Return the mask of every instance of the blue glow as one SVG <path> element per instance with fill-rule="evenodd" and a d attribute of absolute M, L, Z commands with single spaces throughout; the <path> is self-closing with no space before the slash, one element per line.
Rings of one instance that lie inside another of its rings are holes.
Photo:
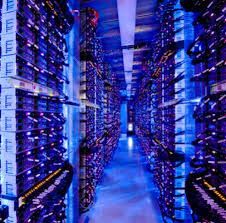
<path fill-rule="evenodd" d="M 122 134 L 126 134 L 127 132 L 127 103 L 125 102 L 121 104 L 121 108 L 120 115 L 121 116 L 120 118 L 121 120 L 120 119 L 121 125 L 121 132 Z"/>
<path fill-rule="evenodd" d="M 134 138 L 130 137 L 128 139 L 128 148 L 129 150 L 133 150 L 133 145 L 134 147 L 133 143 L 133 139 Z"/>

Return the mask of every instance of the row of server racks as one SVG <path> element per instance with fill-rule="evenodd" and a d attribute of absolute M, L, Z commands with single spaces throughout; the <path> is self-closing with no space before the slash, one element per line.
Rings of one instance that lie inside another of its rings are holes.
<path fill-rule="evenodd" d="M 98 13 L 90 8 L 83 9 L 79 15 L 78 10 L 72 10 L 73 3 L 62 0 L 5 0 L 0 2 L 1 10 L 1 70 L 0 74 L 1 118 L 1 192 L 0 221 L 10 223 L 78 222 L 79 213 L 87 212 L 95 199 L 95 188 L 101 180 L 104 168 L 110 161 L 116 148 L 120 134 L 120 98 L 119 83 L 110 65 L 105 61 L 103 46 L 97 35 L 98 21 Z M 79 19 L 81 29 L 73 24 Z"/>
<path fill-rule="evenodd" d="M 134 106 L 135 130 L 144 153 L 148 161 L 149 168 L 152 172 L 158 189 L 158 200 L 164 222 L 189 222 L 222 223 L 226 221 L 226 214 L 225 203 L 226 199 L 225 180 L 225 145 L 226 140 L 225 135 L 226 88 L 225 63 L 225 1 L 205 0 L 190 1 L 184 0 L 178 1 L 172 0 L 158 1 L 156 12 L 159 20 L 160 31 L 156 35 L 152 44 L 153 48 L 149 53 L 149 57 L 143 60 L 143 77 L 140 81 L 138 90 L 135 96 Z"/>
<path fill-rule="evenodd" d="M 104 167 L 108 164 L 112 157 L 117 146 L 120 133 L 120 106 L 121 100 L 119 88 L 119 83 L 110 65 L 105 60 L 103 46 L 100 39 L 98 38 L 97 31 L 99 24 L 99 17 L 98 12 L 91 8 L 85 8 L 81 10 L 81 36 L 80 40 L 81 78 L 80 77 L 81 84 L 80 93 L 83 106 L 81 109 L 81 126 L 82 142 L 80 148 L 80 186 L 79 190 L 80 200 L 80 212 L 82 213 L 88 211 L 95 199 L 95 191 L 96 187 L 102 178 Z"/>
<path fill-rule="evenodd" d="M 72 29 L 74 18 L 66 1 L 56 1 L 8 0 L 0 1 L 1 11 L 1 70 L 0 74 L 1 96 L 1 205 L 0 222 L 12 223 L 39 222 L 66 222 L 66 201 L 65 196 L 72 180 L 73 174 L 73 166 L 67 161 L 66 154 L 67 150 L 64 145 L 66 137 L 64 130 L 66 119 L 63 113 L 63 106 L 67 101 L 67 97 L 64 93 L 64 87 L 69 83 L 64 73 L 66 62 L 66 45 L 65 36 Z"/>

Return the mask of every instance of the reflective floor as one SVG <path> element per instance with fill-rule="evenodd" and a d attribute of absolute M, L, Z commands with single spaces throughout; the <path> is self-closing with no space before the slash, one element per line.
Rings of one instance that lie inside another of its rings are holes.
<path fill-rule="evenodd" d="M 157 202 L 157 191 L 153 183 L 152 177 L 145 167 L 145 162 L 143 156 L 141 155 L 139 146 L 135 139 L 131 137 L 127 138 L 120 138 L 119 148 L 117 149 L 113 160 L 105 171 L 103 182 L 97 187 L 97 199 L 91 210 L 81 216 L 79 223 L 153 223 L 161 223 L 162 221 L 160 211 Z"/>

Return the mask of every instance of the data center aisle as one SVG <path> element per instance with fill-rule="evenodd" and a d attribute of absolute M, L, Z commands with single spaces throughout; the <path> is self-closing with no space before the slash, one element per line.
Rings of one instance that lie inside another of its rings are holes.
<path fill-rule="evenodd" d="M 128 138 L 120 138 L 119 147 L 111 163 L 108 168 L 106 168 L 104 177 L 102 182 L 97 189 L 97 199 L 90 211 L 81 216 L 79 223 L 151 223 L 157 223 L 162 222 L 161 215 L 158 207 L 156 194 L 157 192 L 153 184 L 151 175 L 145 168 L 145 163 L 144 159 L 140 153 L 140 148 L 135 138 L 130 137 Z"/>

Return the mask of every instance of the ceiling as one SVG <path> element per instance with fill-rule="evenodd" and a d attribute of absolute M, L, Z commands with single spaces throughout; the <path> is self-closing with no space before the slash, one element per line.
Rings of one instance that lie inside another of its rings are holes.
<path fill-rule="evenodd" d="M 121 45 L 123 49 L 122 51 L 123 55 L 124 71 L 125 80 L 127 85 L 126 90 L 126 96 L 129 97 L 131 96 L 132 73 L 133 69 L 133 62 L 134 50 L 133 48 L 134 44 L 136 17 L 136 8 L 137 0 L 117 0 L 117 7 L 119 19 L 120 32 L 121 36 Z"/>
<path fill-rule="evenodd" d="M 142 75 L 142 62 L 148 55 L 147 53 L 150 46 L 153 35 L 155 34 L 158 28 L 158 22 L 154 13 L 154 10 L 157 4 L 157 0 L 137 0 L 136 18 L 135 39 L 135 45 L 124 46 L 122 47 L 121 41 L 119 19 L 117 7 L 117 0 L 83 0 L 81 2 L 81 8 L 90 7 L 94 8 L 99 14 L 99 22 L 98 35 L 102 40 L 106 60 L 110 63 L 120 82 L 122 91 L 126 89 L 126 85 L 124 69 L 123 56 L 122 50 L 126 48 L 130 49 L 134 49 L 133 69 L 132 74 L 132 94 L 135 94 L 136 89 L 138 81 Z M 125 1 L 123 0 L 118 0 L 119 1 Z"/>

